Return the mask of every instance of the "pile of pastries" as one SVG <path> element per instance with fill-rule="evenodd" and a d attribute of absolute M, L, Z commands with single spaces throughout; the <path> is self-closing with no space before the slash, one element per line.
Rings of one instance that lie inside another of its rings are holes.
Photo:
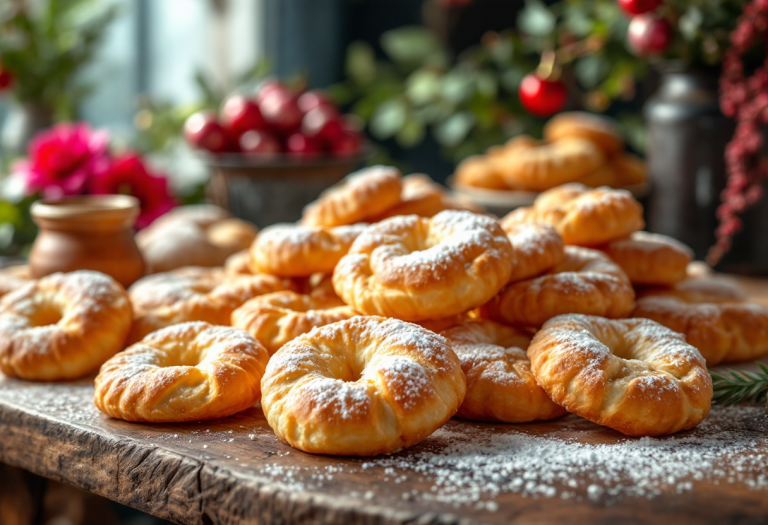
<path fill-rule="evenodd" d="M 621 135 L 613 122 L 608 118 L 584 112 L 565 112 L 553 117 L 544 127 L 544 141 L 538 141 L 527 135 L 521 135 L 513 138 L 503 145 L 490 148 L 485 154 L 467 158 L 457 167 L 455 177 L 457 186 L 495 190 L 542 192 L 567 183 L 576 182 L 595 188 L 603 186 L 614 187 L 624 187 L 642 184 L 646 179 L 645 163 L 639 158 L 625 151 L 625 145 Z"/>
<path fill-rule="evenodd" d="M 572 413 L 631 436 L 665 435 L 694 427 L 708 414 L 713 392 L 707 365 L 753 359 L 768 354 L 768 311 L 747 301 L 736 285 L 693 264 L 691 249 L 670 238 L 643 232 L 642 208 L 627 191 L 567 184 L 542 193 L 531 207 L 518 209 L 501 219 L 461 209 L 424 177 L 404 177 L 393 167 L 373 167 L 351 175 L 307 207 L 300 223 L 274 225 L 257 233 L 246 250 L 235 253 L 221 266 L 189 266 L 149 275 L 126 290 L 106 275 L 83 270 L 31 280 L 15 272 L 16 288 L 0 298 L 0 371 L 9 376 L 44 381 L 77 378 L 97 369 L 94 401 L 99 410 L 112 417 L 139 422 L 181 422 L 226 417 L 260 402 L 267 420 L 277 437 L 308 453 L 370 455 L 394 452 L 418 443 L 454 416 L 469 420 L 514 423 L 548 420 Z M 205 234 L 212 226 L 197 226 Z"/>

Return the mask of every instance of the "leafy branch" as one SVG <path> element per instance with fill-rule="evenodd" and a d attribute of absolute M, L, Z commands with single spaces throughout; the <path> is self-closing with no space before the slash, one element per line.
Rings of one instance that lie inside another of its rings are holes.
<path fill-rule="evenodd" d="M 713 403 L 728 406 L 744 402 L 751 401 L 759 403 L 768 401 L 768 365 L 758 362 L 759 371 L 754 372 L 731 370 L 722 373 L 711 372 L 714 390 Z"/>

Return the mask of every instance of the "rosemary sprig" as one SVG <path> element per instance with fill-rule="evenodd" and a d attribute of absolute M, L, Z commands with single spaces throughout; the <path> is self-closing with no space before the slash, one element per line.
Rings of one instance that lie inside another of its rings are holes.
<path fill-rule="evenodd" d="M 762 402 L 768 403 L 768 365 L 758 362 L 759 371 L 753 372 L 730 370 L 722 373 L 711 372 L 714 390 L 713 403 L 728 406 L 747 401 Z"/>

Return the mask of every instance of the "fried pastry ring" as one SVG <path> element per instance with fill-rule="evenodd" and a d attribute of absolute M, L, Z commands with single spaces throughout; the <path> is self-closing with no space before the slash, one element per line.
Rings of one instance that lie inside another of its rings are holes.
<path fill-rule="evenodd" d="M 556 230 L 550 226 L 537 223 L 523 223 L 509 225 L 504 229 L 513 249 L 514 262 L 510 282 L 515 282 L 539 275 L 551 269 L 563 260 L 564 254 L 563 242 Z"/>
<path fill-rule="evenodd" d="M 122 349 L 131 324 L 131 305 L 124 289 L 112 278 L 98 272 L 82 270 L 64 274 L 58 273 L 31 281 L 0 299 L 0 369 L 5 375 L 29 380 L 48 381 L 71 379 L 80 377 L 97 368 L 110 357 Z"/>
<path fill-rule="evenodd" d="M 395 167 L 375 166 L 350 174 L 339 183 L 324 191 L 317 200 L 305 207 L 301 223 L 308 226 L 339 226 L 365 222 L 370 218 L 381 214 L 399 202 L 402 188 L 401 174 Z"/>
<path fill-rule="evenodd" d="M 516 209 L 502 219 L 502 225 L 507 228 L 516 223 L 540 222 L 554 227 L 567 245 L 595 246 L 625 237 L 643 228 L 642 207 L 628 191 L 605 188 L 590 189 L 581 184 L 573 183 L 564 185 L 543 193 L 535 200 L 533 207 Z"/>
<path fill-rule="evenodd" d="M 691 249 L 682 243 L 671 237 L 639 231 L 626 238 L 617 240 L 609 243 L 601 248 L 612 260 L 622 268 L 634 285 L 671 285 L 686 278 L 687 267 L 694 257 Z"/>
<path fill-rule="evenodd" d="M 250 268 L 250 253 L 248 249 L 244 249 L 234 254 L 227 258 L 224 264 L 225 273 L 231 275 L 252 275 L 253 273 Z"/>
<path fill-rule="evenodd" d="M 458 357 L 467 380 L 466 396 L 456 415 L 469 420 L 517 423 L 554 419 L 565 414 L 566 410 L 554 403 L 537 383 L 530 369 L 530 362 L 525 352 L 531 340 L 530 334 L 525 331 L 486 320 L 471 320 L 448 329 L 440 333 L 448 340 Z"/>
<path fill-rule="evenodd" d="M 368 225 L 360 224 L 334 227 L 308 226 L 289 224 L 277 224 L 264 229 L 251 246 L 250 253 L 251 259 L 250 266 L 253 273 L 266 273 L 286 277 L 307 277 L 316 273 L 331 274 L 338 262 L 348 251 L 353 242 Z"/>
<path fill-rule="evenodd" d="M 465 312 L 489 300 L 508 282 L 513 262 L 512 248 L 503 230 L 493 219 L 468 212 L 447 210 L 430 219 L 411 216 L 394 217 L 371 226 L 362 233 L 336 267 L 333 276 L 334 289 L 343 300 L 359 312 L 370 315 L 382 315 L 412 321 L 442 318 Z"/>
<path fill-rule="evenodd" d="M 192 267 L 169 273 L 156 274 L 142 278 L 129 288 L 129 293 L 134 310 L 134 320 L 128 342 L 137 342 L 150 333 L 164 327 L 188 321 L 203 321 L 216 325 L 229 325 L 232 312 L 238 307 L 253 297 L 273 292 L 292 289 L 296 286 L 288 280 L 265 274 L 246 276 L 226 276 L 221 269 L 198 268 Z"/>
<path fill-rule="evenodd" d="M 688 342 L 699 350 L 706 360 L 708 367 L 723 363 L 754 360 L 768 354 L 768 311 L 760 305 L 745 302 L 744 294 L 737 286 L 721 278 L 703 277 L 686 279 L 668 289 L 656 288 L 641 291 L 632 316 L 651 319 L 677 332 L 684 334 Z"/>
<path fill-rule="evenodd" d="M 397 204 L 380 215 L 370 220 L 370 222 L 378 222 L 387 218 L 402 215 L 417 215 L 423 217 L 431 217 L 444 210 L 454 208 L 455 204 L 450 202 L 447 194 L 444 188 L 432 180 L 429 176 L 422 174 L 412 174 L 402 178 L 402 185 L 401 202 Z"/>
<path fill-rule="evenodd" d="M 506 324 L 525 327 L 539 327 L 553 317 L 567 313 L 577 313 L 614 318 L 626 317 L 630 314 L 634 305 L 634 291 L 623 271 L 601 251 L 566 245 L 564 259 L 548 273 L 538 277 L 510 284 L 490 301 L 479 309 L 479 316 Z"/>
<path fill-rule="evenodd" d="M 708 414 L 713 393 L 712 382 L 703 358 L 696 348 L 686 343 L 682 335 L 646 319 L 611 320 L 598 317 L 579 315 L 563 315 L 549 320 L 535 336 L 528 350 L 532 371 L 538 383 L 556 403 L 573 413 L 631 436 L 653 436 L 670 434 L 696 426 Z"/>
<path fill-rule="evenodd" d="M 460 186 L 465 186 L 495 190 L 506 190 L 510 188 L 499 171 L 493 166 L 489 159 L 481 155 L 475 155 L 465 159 L 456 167 L 456 183 Z"/>
<path fill-rule="evenodd" d="M 110 417 L 138 422 L 187 422 L 226 417 L 253 406 L 261 397 L 260 383 L 269 357 L 264 347 L 247 333 L 230 327 L 214 326 L 204 322 L 187 322 L 158 330 L 112 358 L 104 364 L 95 380 L 94 402 L 97 408 Z"/>
<path fill-rule="evenodd" d="M 232 326 L 246 331 L 262 343 L 271 355 L 285 344 L 317 327 L 348 319 L 359 314 L 335 295 L 317 295 L 301 294 L 290 291 L 284 291 L 266 294 L 247 301 L 232 313 L 231 322 Z"/>
<path fill-rule="evenodd" d="M 612 120 L 592 113 L 574 111 L 560 113 L 549 120 L 544 127 L 543 134 L 547 141 L 557 141 L 567 138 L 580 138 L 588 140 L 596 145 L 609 157 L 624 149 L 624 144 L 621 134 Z"/>
<path fill-rule="evenodd" d="M 428 436 L 454 415 L 464 399 L 466 384 L 458 359 L 444 338 L 416 325 L 393 319 L 359 316 L 348 320 L 316 328 L 283 346 L 270 360 L 262 384 L 262 406 L 266 419 L 277 436 L 294 447 L 309 453 L 363 456 L 390 453 L 412 446 Z"/>

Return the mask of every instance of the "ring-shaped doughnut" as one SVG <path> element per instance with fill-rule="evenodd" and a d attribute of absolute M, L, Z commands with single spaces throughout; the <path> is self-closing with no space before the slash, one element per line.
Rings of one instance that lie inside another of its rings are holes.
<path fill-rule="evenodd" d="M 428 436 L 453 416 L 463 401 L 466 384 L 458 359 L 444 338 L 416 325 L 393 319 L 359 316 L 348 320 L 317 328 L 283 346 L 270 360 L 262 384 L 262 408 L 269 424 L 280 439 L 305 452 L 339 455 L 363 456 L 390 453 L 412 446 Z"/>
<path fill-rule="evenodd" d="M 49 381 L 79 378 L 97 368 L 122 348 L 131 325 L 131 305 L 124 289 L 111 277 L 94 271 L 77 271 L 65 274 L 57 273 L 29 282 L 0 299 L 0 371 L 8 376 L 31 380 Z"/>
<path fill-rule="evenodd" d="M 512 246 L 514 261 L 510 282 L 515 282 L 542 274 L 554 267 L 561 262 L 564 256 L 564 247 L 562 239 L 553 227 L 537 223 L 522 223 L 506 226 L 502 225 Z"/>
<path fill-rule="evenodd" d="M 247 301 L 232 313 L 231 322 L 232 326 L 246 331 L 262 343 L 271 355 L 288 342 L 308 332 L 313 328 L 348 319 L 359 314 L 335 295 L 317 295 L 301 294 L 290 291 L 283 291 L 266 294 Z"/>
<path fill-rule="evenodd" d="M 378 216 L 370 220 L 370 222 L 378 222 L 387 218 L 402 215 L 418 215 L 422 217 L 431 217 L 444 210 L 453 208 L 450 204 L 445 190 L 428 176 L 423 174 L 412 174 L 402 178 L 401 201 Z"/>
<path fill-rule="evenodd" d="M 394 217 L 371 226 L 361 234 L 334 270 L 333 285 L 338 295 L 357 311 L 370 315 L 380 315 L 412 321 L 442 318 L 465 312 L 489 300 L 508 282 L 513 262 L 512 248 L 504 232 L 496 221 L 488 217 L 462 211 L 447 210 L 430 219 L 411 216 Z"/>
<path fill-rule="evenodd" d="M 552 317 L 568 313 L 576 313 L 614 318 L 626 317 L 631 313 L 634 305 L 634 291 L 623 271 L 600 251 L 566 245 L 564 259 L 548 273 L 538 277 L 510 284 L 490 301 L 479 309 L 480 316 L 506 324 L 525 327 L 539 327 Z"/>
<path fill-rule="evenodd" d="M 252 275 L 253 273 L 250 267 L 250 253 L 248 249 L 244 249 L 234 254 L 227 258 L 224 264 L 225 273 L 229 275 Z"/>
<path fill-rule="evenodd" d="M 624 142 L 618 129 L 612 120 L 602 116 L 585 112 L 572 111 L 560 113 L 552 118 L 545 124 L 543 132 L 544 138 L 549 141 L 556 141 L 566 138 L 572 138 L 576 137 L 588 140 L 598 146 L 606 155 L 611 156 L 624 149 Z"/>
<path fill-rule="evenodd" d="M 526 354 L 526 350 L 531 340 L 530 334 L 526 331 L 485 320 L 471 320 L 448 329 L 440 333 L 448 340 L 458 357 L 467 380 L 466 396 L 456 415 L 469 420 L 517 423 L 554 419 L 565 414 L 566 410 L 554 403 L 537 383 L 530 369 L 530 362 Z"/>
<path fill-rule="evenodd" d="M 260 384 L 269 356 L 263 346 L 246 332 L 229 327 L 214 326 L 204 322 L 187 322 L 164 328 L 153 333 L 112 358 L 104 364 L 95 380 L 94 400 L 98 409 L 111 417 L 135 422 L 180 422 L 222 418 L 249 408 L 259 401 L 261 394 Z"/>
<path fill-rule="evenodd" d="M 483 188 L 493 190 L 508 190 L 509 186 L 502 176 L 499 170 L 494 167 L 489 158 L 480 155 L 476 155 L 467 158 L 457 165 L 455 179 L 456 177 L 456 185 L 474 188 Z"/>
<path fill-rule="evenodd" d="M 545 191 L 560 185 L 578 180 L 593 172 L 605 164 L 606 160 L 603 153 L 593 142 L 580 138 L 566 138 L 554 142 L 542 144 L 527 148 L 519 148 L 514 155 L 507 155 L 503 161 L 506 169 L 500 173 L 509 186 L 526 190 L 537 191 Z"/>
<path fill-rule="evenodd" d="M 574 183 L 561 186 L 541 194 L 535 201 L 533 207 L 516 209 L 502 219 L 502 224 L 508 227 L 515 223 L 538 222 L 554 226 L 566 245 L 594 246 L 625 237 L 643 228 L 645 224 L 642 215 L 642 207 L 628 191 L 603 187 L 595 189 L 588 188 L 582 184 Z"/>
<path fill-rule="evenodd" d="M 248 300 L 254 297 L 273 292 L 292 289 L 296 286 L 289 281 L 272 275 L 263 274 L 248 276 L 226 276 L 221 269 L 195 268 L 184 268 L 179 271 L 153 275 L 142 278 L 129 288 L 129 294 L 134 310 L 134 321 L 128 341 L 132 343 L 139 341 L 148 334 L 163 327 L 189 321 L 203 321 L 216 325 L 229 325 L 232 312 Z"/>
<path fill-rule="evenodd" d="M 338 226 L 366 222 L 370 218 L 381 214 L 399 202 L 402 188 L 401 173 L 395 167 L 374 166 L 351 174 L 337 184 L 323 192 L 318 199 L 304 208 L 302 224 L 310 226 Z"/>
<path fill-rule="evenodd" d="M 266 273 L 286 277 L 306 277 L 316 273 L 331 274 L 338 262 L 348 251 L 353 242 L 368 225 L 360 224 L 334 227 L 308 226 L 289 224 L 278 224 L 264 229 L 256 238 L 250 249 L 252 273 Z"/>
<path fill-rule="evenodd" d="M 693 260 L 693 252 L 688 246 L 668 236 L 640 231 L 633 233 L 630 237 L 613 241 L 599 248 L 622 268 L 634 285 L 672 285 L 686 278 L 688 264 Z"/>
<path fill-rule="evenodd" d="M 564 315 L 552 319 L 536 334 L 527 352 L 531 362 L 531 369 L 537 381 L 555 403 L 584 418 L 631 436 L 652 436 L 670 434 L 696 426 L 709 412 L 713 392 L 711 379 L 701 354 L 679 334 L 652 321 L 644 319 L 611 320 L 598 317 L 579 315 Z"/>
<path fill-rule="evenodd" d="M 677 332 L 684 334 L 688 342 L 699 350 L 706 360 L 708 366 L 731 362 L 749 361 L 768 355 L 768 311 L 760 305 L 744 302 L 743 292 L 726 280 L 706 277 L 685 279 L 668 290 L 659 288 L 640 291 L 641 296 L 637 301 L 633 316 L 651 319 Z"/>

